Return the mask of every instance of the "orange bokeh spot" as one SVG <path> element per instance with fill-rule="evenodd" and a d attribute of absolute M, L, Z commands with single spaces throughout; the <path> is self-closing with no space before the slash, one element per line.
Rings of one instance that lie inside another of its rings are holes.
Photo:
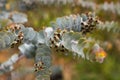
<path fill-rule="evenodd" d="M 96 52 L 96 58 L 105 58 L 107 55 L 105 51 L 101 49 L 101 50 Z"/>

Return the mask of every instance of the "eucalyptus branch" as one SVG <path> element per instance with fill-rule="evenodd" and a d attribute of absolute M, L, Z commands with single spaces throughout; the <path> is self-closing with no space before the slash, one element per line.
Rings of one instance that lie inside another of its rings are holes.
<path fill-rule="evenodd" d="M 35 70 L 37 78 L 40 79 L 42 78 L 46 80 L 50 79 L 51 58 L 51 51 L 53 50 L 57 52 L 66 53 L 72 52 L 75 55 L 81 56 L 82 58 L 87 59 L 91 61 L 96 61 L 102 63 L 104 60 L 106 56 L 106 54 L 105 52 L 99 45 L 95 40 L 89 37 L 86 37 L 86 34 L 91 32 L 96 29 L 97 29 L 97 26 L 99 23 L 100 22 L 95 15 L 96 14 L 88 13 L 89 14 L 76 15 L 72 15 L 59 18 L 56 19 L 56 21 L 51 23 L 51 27 L 46 27 L 45 29 L 38 32 L 33 29 L 34 28 L 28 27 L 23 26 L 25 25 L 19 24 L 8 25 L 8 31 L 4 32 L 4 34 L 10 33 L 13 35 L 7 35 L 7 37 L 3 38 L 2 36 L 0 39 L 3 40 L 5 46 L 3 47 L 2 45 L 1 49 L 6 48 L 8 47 L 6 46 L 16 47 L 16 45 L 21 45 L 18 47 L 22 55 L 26 56 L 28 58 L 35 58 Z M 12 62 L 13 57 L 12 57 L 6 62 L 2 64 L 2 69 L 7 66 L 9 69 L 6 71 L 10 71 L 13 69 L 9 68 L 20 58 L 17 56 L 19 55 L 15 56 L 15 62 Z M 2 41 L 0 44 L 4 45 L 3 44 Z M 14 36 L 14 39 L 11 37 Z M 11 27 L 12 25 L 12 29 Z M 7 41 L 8 40 L 10 41 Z"/>

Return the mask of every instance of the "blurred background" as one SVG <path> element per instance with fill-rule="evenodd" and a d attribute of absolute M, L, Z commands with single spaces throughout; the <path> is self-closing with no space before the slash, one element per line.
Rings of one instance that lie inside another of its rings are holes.
<path fill-rule="evenodd" d="M 110 21 L 108 22 L 114 21 L 120 23 L 120 1 L 118 0 L 0 0 L 0 12 L 5 11 L 17 11 L 25 13 L 28 17 L 28 21 L 23 25 L 27 26 L 32 27 L 37 31 L 41 30 L 44 27 L 50 26 L 50 22 L 55 20 L 56 18 L 72 14 L 78 14 L 82 13 L 95 12 L 101 21 L 105 22 L 106 21 Z M 120 33 L 110 32 L 104 30 L 98 32 L 94 35 L 98 40 L 102 41 L 104 49 L 105 50 L 107 54 L 107 58 L 105 60 L 102 64 L 95 62 L 93 63 L 89 61 L 83 59 L 79 59 L 75 58 L 71 55 L 55 54 L 52 55 L 53 59 L 53 65 L 61 67 L 59 69 L 61 70 L 57 77 L 55 77 L 51 80 L 120 80 Z M 14 65 L 15 69 L 12 72 L 4 74 L 5 75 L 0 75 L 0 80 L 35 80 L 35 75 L 33 72 L 29 72 L 29 68 L 33 67 L 34 63 L 34 59 L 30 59 L 24 58 Z M 0 53 L 0 63 L 1 63 L 9 59 L 10 56 L 18 52 L 18 48 L 8 48 L 10 49 L 1 50 Z"/>

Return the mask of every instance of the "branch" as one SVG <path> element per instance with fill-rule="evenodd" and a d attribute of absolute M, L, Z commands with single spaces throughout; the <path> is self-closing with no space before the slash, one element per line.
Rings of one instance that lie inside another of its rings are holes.
<path fill-rule="evenodd" d="M 20 44 L 19 49 L 22 55 L 26 56 L 27 58 L 31 58 L 35 57 L 35 71 L 37 71 L 36 75 L 38 79 L 42 79 L 49 80 L 50 78 L 50 68 L 52 64 L 51 63 L 51 50 L 56 50 L 56 52 L 60 52 L 65 53 L 73 52 L 73 54 L 78 54 L 76 55 L 83 57 L 81 58 L 87 59 L 91 61 L 96 61 L 102 63 L 104 60 L 106 56 L 106 54 L 105 52 L 99 45 L 95 40 L 89 37 L 86 37 L 86 34 L 89 33 L 97 28 L 98 23 L 100 22 L 96 17 L 94 14 L 90 13 L 86 14 L 78 15 L 72 15 L 59 18 L 57 18 L 57 20 L 51 24 L 51 27 L 48 27 L 43 30 L 36 32 L 33 28 L 29 27 L 24 27 L 24 25 L 20 24 L 14 24 L 10 26 L 9 32 L 14 34 L 15 39 L 12 44 L 15 46 L 16 46 L 16 44 L 20 42 L 21 46 Z M 14 59 L 14 57 L 11 57 L 10 60 L 9 60 L 3 64 L 2 65 L 2 69 L 7 69 L 3 67 L 5 67 L 9 68 L 7 71 L 11 71 L 12 69 L 10 68 L 19 58 L 17 54 L 17 57 L 15 57 L 15 62 L 11 61 Z M 9 36 L 10 37 L 11 37 L 11 35 L 7 36 L 7 41 Z M 1 40 L 6 40 L 6 39 L 1 38 Z M 9 41 L 10 44 L 13 41 Z M 6 45 L 7 42 L 4 41 Z M 1 49 L 4 48 L 3 46 Z"/>
<path fill-rule="evenodd" d="M 120 28 L 118 22 L 111 21 L 111 22 L 106 21 L 106 22 L 103 23 L 102 21 L 98 26 L 98 29 L 103 30 L 107 30 L 107 32 L 120 33 Z"/>
<path fill-rule="evenodd" d="M 19 54 L 15 54 L 13 55 L 5 62 L 1 64 L 0 65 L 0 75 L 11 71 L 14 69 L 13 65 L 24 56 Z"/>
<path fill-rule="evenodd" d="M 39 45 L 37 48 L 36 52 L 35 61 L 36 62 L 35 67 L 35 71 L 37 72 L 36 75 L 37 80 L 41 80 L 39 79 L 44 80 L 50 80 L 50 76 L 51 72 L 50 74 L 51 70 L 50 69 L 52 65 L 52 60 L 51 62 L 52 58 L 51 55 L 51 51 L 49 47 L 45 45 Z"/>
<path fill-rule="evenodd" d="M 94 13 L 87 13 L 89 14 L 84 14 L 78 15 L 80 14 L 74 15 L 66 16 L 58 18 L 57 18 L 55 22 L 52 22 L 51 26 L 54 28 L 59 28 L 63 30 L 64 29 L 69 30 L 67 31 L 71 31 L 71 30 L 75 32 L 82 32 L 84 34 L 88 33 L 95 29 L 97 24 L 99 23 L 99 21 L 95 15 Z"/>

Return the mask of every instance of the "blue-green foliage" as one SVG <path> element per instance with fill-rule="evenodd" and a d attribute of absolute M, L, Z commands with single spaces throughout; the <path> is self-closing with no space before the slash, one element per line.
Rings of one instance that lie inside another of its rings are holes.
<path fill-rule="evenodd" d="M 95 29 L 97 24 L 98 24 L 98 21 L 95 15 L 96 14 L 90 13 L 86 14 L 78 15 L 80 14 L 74 15 L 66 16 L 58 18 L 57 18 L 55 22 L 52 22 L 51 26 L 54 28 L 59 28 L 63 30 L 63 29 L 67 29 L 68 31 L 72 31 L 71 30 L 75 32 L 82 32 L 84 34 L 88 33 L 89 32 L 90 32 Z"/>
<path fill-rule="evenodd" d="M 22 13 L 16 12 L 11 12 L 3 11 L 1 12 L 0 13 L 0 20 L 11 20 L 11 22 L 16 23 L 24 23 L 28 21 L 27 19 L 27 15 Z"/>
<path fill-rule="evenodd" d="M 15 38 L 15 34 L 11 33 L 12 32 L 1 31 L 0 34 L 0 50 L 2 50 L 2 49 L 10 47 L 11 43 L 13 42 Z"/>
<path fill-rule="evenodd" d="M 37 48 L 36 52 L 35 61 L 36 63 L 41 61 L 41 62 L 45 63 L 43 64 L 45 67 L 45 68 L 37 73 L 37 75 L 46 75 L 44 74 L 49 75 L 50 73 L 49 74 L 50 70 L 51 65 L 52 67 L 52 62 L 51 51 L 49 47 L 45 45 L 39 45 Z"/>
<path fill-rule="evenodd" d="M 111 21 L 111 22 L 106 21 L 105 23 L 102 23 L 98 25 L 98 29 L 103 30 L 107 30 L 107 32 L 120 33 L 120 28 L 118 22 Z"/>

